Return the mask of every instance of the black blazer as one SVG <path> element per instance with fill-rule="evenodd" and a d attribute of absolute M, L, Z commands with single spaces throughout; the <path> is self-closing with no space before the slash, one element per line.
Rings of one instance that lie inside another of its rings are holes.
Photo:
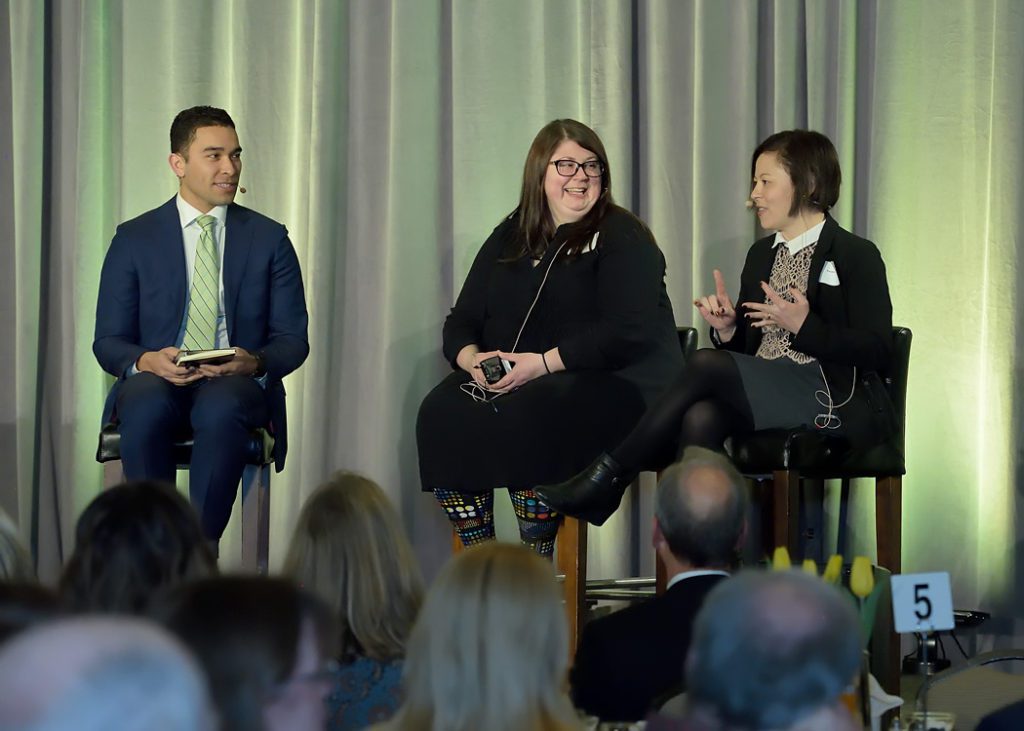
<path fill-rule="evenodd" d="M 827 214 L 826 220 L 811 261 L 806 295 L 811 309 L 803 325 L 791 342 L 793 348 L 819 360 L 835 403 L 840 404 L 853 393 L 851 402 L 837 411 L 847 428 L 846 433 L 854 444 L 866 445 L 880 442 L 890 436 L 896 424 L 895 411 L 879 375 L 887 373 L 892 357 L 892 309 L 884 263 L 875 244 L 843 229 Z M 742 271 L 739 297 L 735 302 L 737 313 L 737 329 L 733 339 L 719 347 L 751 355 L 756 354 L 762 338 L 761 330 L 750 325 L 741 303 L 765 301 L 760 282 L 768 281 L 776 254 L 774 234 L 756 241 L 749 251 Z M 834 264 L 839 283 L 836 287 L 818 281 L 827 262 Z"/>
<path fill-rule="evenodd" d="M 570 677 L 572 697 L 577 707 L 604 720 L 633 721 L 644 718 L 657 700 L 683 691 L 684 661 L 689 648 L 693 622 L 706 596 L 725 576 L 718 574 L 687 578 L 674 585 L 663 595 L 592 621 L 584 627 Z"/>

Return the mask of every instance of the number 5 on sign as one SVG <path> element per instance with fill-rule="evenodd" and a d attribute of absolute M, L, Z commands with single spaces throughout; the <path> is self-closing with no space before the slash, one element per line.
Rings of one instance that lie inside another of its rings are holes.
<path fill-rule="evenodd" d="M 896 633 L 914 633 L 954 629 L 954 623 L 949 576 L 947 572 L 896 575 L 891 578 L 892 598 Z"/>

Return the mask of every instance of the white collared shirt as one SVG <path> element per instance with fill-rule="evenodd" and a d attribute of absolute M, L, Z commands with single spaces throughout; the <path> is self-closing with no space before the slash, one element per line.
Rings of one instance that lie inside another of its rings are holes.
<path fill-rule="evenodd" d="M 673 576 L 667 583 L 666 589 L 670 589 L 676 584 L 687 579 L 702 576 L 722 576 L 727 577 L 730 575 L 728 572 L 720 570 L 698 569 L 699 570 L 684 571 Z"/>
<path fill-rule="evenodd" d="M 791 241 L 787 241 L 781 232 L 777 232 L 773 246 L 774 249 L 781 243 L 785 244 L 791 256 L 803 249 L 817 242 L 825 224 L 825 219 L 818 224 L 792 239 Z"/>
<path fill-rule="evenodd" d="M 183 319 L 178 332 L 176 343 L 179 348 L 183 347 L 188 315 L 196 254 L 201 231 L 198 218 L 204 214 L 183 199 L 179 193 L 176 197 L 176 205 L 179 213 L 186 264 L 186 293 Z M 214 348 L 229 348 L 225 311 L 223 275 L 227 205 L 213 207 L 206 215 L 210 215 L 218 220 L 214 225 L 214 240 L 218 251 L 219 267 L 219 286 L 217 323 Z"/>

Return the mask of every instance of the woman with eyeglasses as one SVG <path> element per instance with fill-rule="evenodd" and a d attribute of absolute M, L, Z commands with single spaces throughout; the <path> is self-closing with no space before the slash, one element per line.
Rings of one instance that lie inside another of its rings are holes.
<path fill-rule="evenodd" d="M 663 467 L 684 447 L 694 445 L 721 450 L 726 437 L 754 430 L 804 428 L 843 436 L 853 447 L 868 447 L 886 440 L 896 427 L 895 411 L 879 375 L 889 369 L 893 350 L 892 309 L 883 260 L 874 244 L 841 228 L 828 213 L 839 197 L 841 175 L 837 152 L 825 134 L 806 130 L 788 130 L 771 135 L 754 150 L 751 162 L 753 185 L 748 205 L 769 235 L 753 243 L 743 267 L 738 300 L 730 298 L 720 271 L 714 270 L 716 292 L 693 302 L 710 327 L 715 348 L 697 351 L 673 384 L 624 441 L 567 482 L 538 488 L 538 492 L 552 507 L 600 526 L 617 507 L 625 488 L 639 470 Z"/>
<path fill-rule="evenodd" d="M 550 558 L 560 518 L 534 496 L 532 485 L 566 479 L 627 433 L 644 410 L 677 373 L 682 361 L 671 306 L 664 283 L 665 261 L 650 231 L 639 219 L 613 202 L 610 168 L 602 142 L 594 131 L 578 121 L 564 119 L 551 122 L 536 135 L 526 158 L 519 204 L 492 232 L 477 255 L 443 330 L 443 351 L 454 371 L 428 394 L 421 405 L 417 423 L 417 442 L 423 490 L 432 491 L 465 546 L 494 540 L 493 489 L 508 488 L 523 543 Z"/>

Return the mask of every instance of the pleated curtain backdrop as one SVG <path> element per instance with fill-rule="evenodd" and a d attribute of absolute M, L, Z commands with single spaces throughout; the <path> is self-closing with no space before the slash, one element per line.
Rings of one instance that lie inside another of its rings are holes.
<path fill-rule="evenodd" d="M 2 269 L 0 454 L 6 469 L 1 505 L 18 519 L 48 578 L 69 552 L 76 515 L 102 486 L 102 470 L 92 459 L 103 399 L 110 382 L 90 354 L 99 269 L 115 225 L 173 196 L 176 181 L 166 166 L 168 124 L 179 109 L 204 103 L 225 107 L 235 118 L 244 152 L 244 203 L 288 225 L 306 280 L 312 354 L 288 380 L 291 445 L 287 469 L 273 479 L 272 564 L 278 564 L 302 499 L 335 468 L 359 469 L 381 483 L 398 505 L 429 572 L 448 552 L 447 525 L 430 498 L 419 492 L 413 432 L 418 403 L 447 368 L 440 355 L 440 327 L 481 242 L 516 202 L 525 152 L 535 132 L 553 117 L 576 117 L 597 129 L 609 150 L 615 196 L 651 224 L 669 264 L 668 283 L 679 325 L 698 323 L 690 301 L 710 289 L 715 266 L 735 288 L 745 252 L 758 233 L 745 209 L 751 150 L 764 135 L 793 126 L 819 129 L 836 141 L 845 177 L 836 219 L 879 245 L 887 264 L 897 323 L 913 327 L 904 518 L 904 570 L 951 570 L 957 605 L 995 610 L 994 633 L 1013 633 L 1024 566 L 1017 516 L 1022 485 L 1020 275 L 1018 256 L 1024 219 L 1024 5 L 1014 0 L 515 0 L 121 0 L 12 0 L 0 9 L 0 232 L 6 265 Z M 592 576 L 649 567 L 649 492 L 633 516 L 628 509 L 592 536 Z M 872 493 L 854 490 L 854 548 L 873 551 Z M 228 564 L 238 540 L 234 521 L 223 543 Z"/>

